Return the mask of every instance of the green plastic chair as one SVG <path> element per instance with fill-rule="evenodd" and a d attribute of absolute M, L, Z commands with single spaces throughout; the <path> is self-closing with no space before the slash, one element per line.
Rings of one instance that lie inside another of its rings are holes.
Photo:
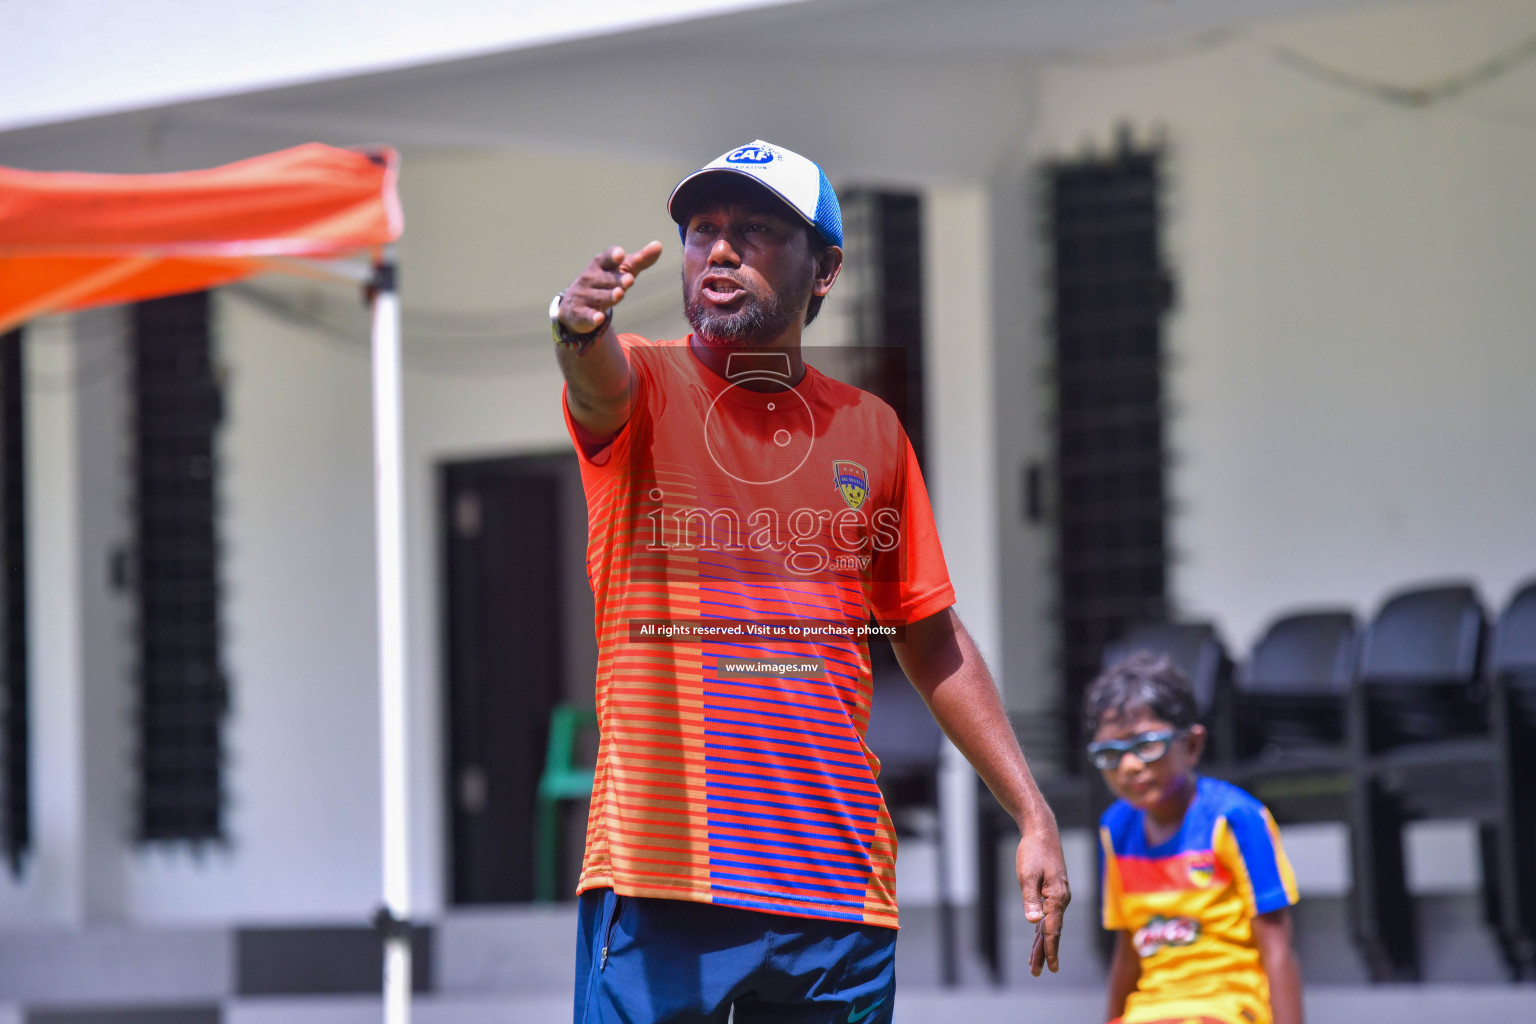
<path fill-rule="evenodd" d="M 535 897 L 538 902 L 555 901 L 561 848 L 560 803 L 567 800 L 586 800 L 590 798 L 594 781 L 594 769 L 575 765 L 574 760 L 577 735 L 582 728 L 596 729 L 598 723 L 595 710 L 571 704 L 561 704 L 552 708 L 545 767 L 537 788 L 537 816 Z"/>

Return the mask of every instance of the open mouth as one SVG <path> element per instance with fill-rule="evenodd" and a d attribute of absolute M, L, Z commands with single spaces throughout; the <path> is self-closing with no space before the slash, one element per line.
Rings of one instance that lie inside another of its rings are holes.
<path fill-rule="evenodd" d="M 717 275 L 710 275 L 705 277 L 701 283 L 700 296 L 715 305 L 728 305 L 746 296 L 746 289 L 732 278 Z"/>

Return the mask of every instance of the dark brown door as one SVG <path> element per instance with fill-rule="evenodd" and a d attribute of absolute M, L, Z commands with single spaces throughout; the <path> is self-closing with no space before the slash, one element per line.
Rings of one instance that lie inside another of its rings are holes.
<path fill-rule="evenodd" d="M 563 529 L 584 530 L 584 508 L 570 509 L 566 480 L 575 463 L 570 457 L 528 457 L 451 464 L 443 467 L 442 512 L 446 545 L 445 614 L 448 693 L 448 803 L 451 808 L 451 900 L 456 904 L 528 901 L 534 894 L 536 788 L 543 769 L 550 712 L 563 693 L 562 651 Z"/>

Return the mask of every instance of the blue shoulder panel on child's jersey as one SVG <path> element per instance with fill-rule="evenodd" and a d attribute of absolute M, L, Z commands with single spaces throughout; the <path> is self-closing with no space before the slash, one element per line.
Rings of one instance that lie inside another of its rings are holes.
<path fill-rule="evenodd" d="M 1224 782 L 1216 783 L 1228 791 L 1224 816 L 1248 874 L 1253 893 L 1255 913 L 1262 914 L 1288 906 L 1294 901 L 1282 875 L 1275 839 L 1262 803 L 1242 789 Z"/>
<path fill-rule="evenodd" d="M 1123 856 L 1166 857 L 1186 852 L 1211 850 L 1216 820 L 1227 818 L 1245 858 L 1249 858 L 1250 848 L 1256 856 L 1267 847 L 1269 865 L 1274 866 L 1273 844 L 1268 833 L 1261 803 L 1241 788 L 1221 780 L 1199 776 L 1195 796 L 1186 812 L 1185 820 L 1178 833 L 1168 841 L 1152 848 L 1146 841 L 1144 824 L 1145 814 L 1123 800 L 1117 800 L 1101 816 L 1100 825 L 1109 832 L 1116 853 Z M 1262 866 L 1261 859 L 1250 863 L 1250 871 Z M 1254 881 L 1256 888 L 1264 888 L 1256 875 Z"/>

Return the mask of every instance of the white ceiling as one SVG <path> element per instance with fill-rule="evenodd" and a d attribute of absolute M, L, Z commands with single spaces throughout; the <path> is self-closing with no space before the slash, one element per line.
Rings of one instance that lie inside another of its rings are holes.
<path fill-rule="evenodd" d="M 0 0 L 0 131 L 34 125 L 463 58 L 476 55 L 518 50 L 799 0 L 583 0 L 579 5 L 563 0 L 131 0 Z"/>
<path fill-rule="evenodd" d="M 423 62 L 365 74 L 352 71 L 304 84 L 254 90 L 0 134 L 0 163 L 31 167 L 142 171 L 204 165 L 314 138 L 341 144 L 384 141 L 415 148 L 539 149 L 668 163 L 761 137 L 806 151 L 866 181 L 971 177 L 989 165 L 1001 140 L 1014 135 L 1030 103 L 1034 65 L 1067 55 L 1108 51 L 1178 40 L 1225 29 L 1384 4 L 1377 0 L 819 0 L 753 7 L 602 35 L 568 33 L 557 42 L 523 43 L 479 56 Z M 695 0 L 667 0 L 659 6 L 675 12 Z M 630 0 L 630 6 L 654 11 L 659 5 Z"/>

